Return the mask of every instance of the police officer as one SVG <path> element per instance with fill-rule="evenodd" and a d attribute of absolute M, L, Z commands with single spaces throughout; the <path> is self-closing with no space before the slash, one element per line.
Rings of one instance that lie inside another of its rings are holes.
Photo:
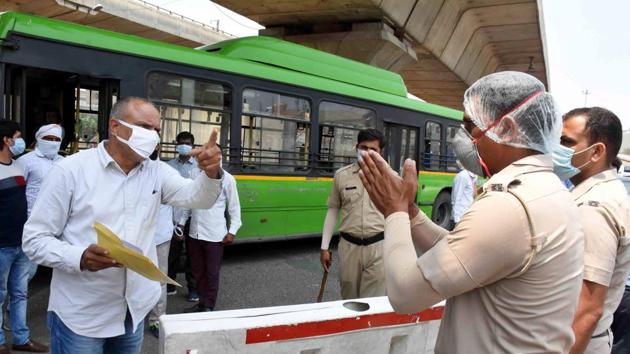
<path fill-rule="evenodd" d="M 376 208 L 364 188 L 358 174 L 360 166 L 356 163 L 340 168 L 335 174 L 332 191 L 328 199 L 328 210 L 324 223 L 320 259 L 325 271 L 329 270 L 331 258 L 328 250 L 330 241 L 336 225 L 339 212 L 341 208 L 341 223 L 339 229 L 340 239 L 338 249 L 340 261 L 340 275 L 341 295 L 343 299 L 382 296 L 386 293 L 383 264 L 383 241 L 384 217 Z M 358 132 L 357 152 L 364 151 L 372 151 L 379 155 L 384 145 L 384 138 L 381 132 L 374 129 L 366 129 Z"/>
<path fill-rule="evenodd" d="M 569 193 L 554 173 L 551 152 L 559 143 L 562 122 L 550 95 L 544 92 L 544 85 L 534 77 L 521 72 L 500 72 L 481 78 L 465 92 L 464 101 L 465 112 L 464 123 L 454 142 L 454 150 L 465 169 L 488 178 L 475 202 L 451 232 L 437 226 L 414 205 L 414 197 L 417 190 L 417 178 L 415 162 L 406 160 L 403 178 L 398 177 L 377 154 L 367 153 L 360 162 L 362 180 L 373 201 L 386 218 L 385 229 L 384 258 L 389 300 L 396 311 L 409 313 L 421 310 L 447 298 L 435 353 L 504 353 L 527 352 L 566 353 L 573 343 L 572 323 L 580 290 L 583 261 L 583 234 L 578 223 L 578 210 Z M 413 245 L 423 251 L 419 259 Z"/>
<path fill-rule="evenodd" d="M 599 107 L 574 109 L 563 116 L 562 146 L 554 154 L 555 170 L 563 180 L 569 178 L 575 187 L 571 193 L 578 206 L 585 239 L 583 282 L 573 327 L 576 341 L 570 353 L 610 353 L 612 348 L 612 334 L 609 328 L 613 320 L 613 314 L 620 302 L 625 288 L 626 278 L 630 270 L 630 249 L 627 231 L 630 227 L 630 205 L 624 185 L 619 179 L 613 164 L 622 143 L 622 126 L 618 117 L 610 111 Z"/>

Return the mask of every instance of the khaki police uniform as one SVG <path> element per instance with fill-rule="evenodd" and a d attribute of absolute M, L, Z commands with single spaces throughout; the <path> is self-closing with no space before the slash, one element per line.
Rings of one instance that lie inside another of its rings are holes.
<path fill-rule="evenodd" d="M 328 208 L 341 209 L 341 220 L 339 231 L 361 240 L 367 240 L 382 234 L 384 230 L 384 217 L 373 204 L 359 177 L 359 169 L 358 162 L 338 169 L 335 174 L 333 187 L 327 203 Z M 379 241 L 368 245 L 359 245 L 349 242 L 341 236 L 338 248 L 340 263 L 340 276 L 341 294 L 343 299 L 366 297 L 382 296 L 386 294 L 383 264 L 383 242 Z"/>
<path fill-rule="evenodd" d="M 627 231 L 630 226 L 630 205 L 624 185 L 617 177 L 616 172 L 611 169 L 590 177 L 573 189 L 572 194 L 578 205 L 584 230 L 585 244 L 584 271 L 583 276 L 585 280 L 608 287 L 602 315 L 597 324 L 585 353 L 610 353 L 612 348 L 612 334 L 609 329 L 613 320 L 613 315 L 621 300 L 625 287 L 627 276 L 630 271 L 630 249 Z"/>
<path fill-rule="evenodd" d="M 416 246 L 420 246 L 424 253 L 416 262 L 419 271 L 415 276 L 443 299 L 447 299 L 435 349 L 436 353 L 567 353 L 574 341 L 572 326 L 580 291 L 583 266 L 583 234 L 580 227 L 578 210 L 570 194 L 553 172 L 551 156 L 535 155 L 516 161 L 489 179 L 483 186 L 482 192 L 451 233 L 439 228 L 422 212 L 409 223 L 393 214 L 389 216 L 386 225 L 386 251 L 387 276 L 403 267 L 391 264 L 389 256 L 400 245 L 390 244 L 390 227 L 406 227 Z M 424 294 L 408 294 L 420 298 Z M 392 225 L 398 219 L 400 225 Z"/>

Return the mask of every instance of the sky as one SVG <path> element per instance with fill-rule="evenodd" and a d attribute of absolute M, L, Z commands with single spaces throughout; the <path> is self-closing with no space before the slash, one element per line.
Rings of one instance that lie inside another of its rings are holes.
<path fill-rule="evenodd" d="M 626 0 L 542 0 L 542 5 L 549 77 L 550 90 L 558 102 L 562 112 L 578 107 L 584 107 L 584 91 L 588 90 L 586 106 L 600 106 L 610 109 L 618 115 L 626 129 L 630 129 L 630 31 L 626 28 L 629 21 L 630 1 Z M 261 26 L 252 21 L 208 0 L 147 0 L 154 4 L 205 23 L 219 20 L 220 29 L 237 36 L 256 35 Z"/>
<path fill-rule="evenodd" d="M 628 27 L 630 8 L 630 0 L 543 0 L 543 11 L 547 52 L 547 62 L 550 79 L 550 90 L 564 112 L 574 108 L 584 106 L 584 90 L 591 92 L 587 97 L 587 106 L 600 106 L 611 110 L 620 118 L 625 129 L 630 129 L 630 31 Z"/>

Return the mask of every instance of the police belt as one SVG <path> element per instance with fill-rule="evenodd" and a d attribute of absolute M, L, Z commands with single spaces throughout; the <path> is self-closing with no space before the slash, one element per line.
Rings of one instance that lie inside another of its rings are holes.
<path fill-rule="evenodd" d="M 373 236 L 372 236 L 365 238 L 361 238 L 353 236 L 350 234 L 344 232 L 340 232 L 340 236 L 347 241 L 353 244 L 361 246 L 365 246 L 370 245 L 383 240 L 384 238 L 384 233 L 382 232 L 379 233 Z"/>

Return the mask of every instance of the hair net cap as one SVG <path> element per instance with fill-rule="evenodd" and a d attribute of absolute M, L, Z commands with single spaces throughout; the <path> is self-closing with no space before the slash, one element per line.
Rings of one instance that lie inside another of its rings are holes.
<path fill-rule="evenodd" d="M 552 96 L 546 92 L 543 83 L 531 75 L 521 72 L 505 71 L 488 75 L 478 80 L 465 91 L 464 98 L 464 107 L 466 113 L 480 130 L 488 130 L 485 135 L 497 143 L 516 147 L 532 149 L 546 154 L 551 152 L 559 144 L 562 127 L 562 120 Z M 509 124 L 507 120 L 511 120 L 514 124 Z"/>

